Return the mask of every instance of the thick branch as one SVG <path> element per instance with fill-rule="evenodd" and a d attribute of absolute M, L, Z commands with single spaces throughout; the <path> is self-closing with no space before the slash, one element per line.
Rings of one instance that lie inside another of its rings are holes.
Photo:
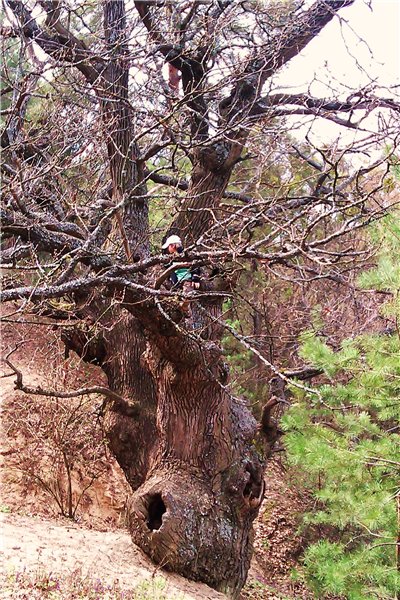
<path fill-rule="evenodd" d="M 292 379 L 292 378 L 300 380 L 304 380 L 311 379 L 322 374 L 325 372 L 321 369 L 310 367 L 305 367 L 301 368 L 283 371 L 283 373 L 288 379 Z"/>
<path fill-rule="evenodd" d="M 262 48 L 257 52 L 256 57 L 250 60 L 244 70 L 237 78 L 229 97 L 220 103 L 221 126 L 231 128 L 230 132 L 224 131 L 224 139 L 200 149 L 195 154 L 194 166 L 189 199 L 183 212 L 178 215 L 171 228 L 176 229 L 193 242 L 206 231 L 218 215 L 215 214 L 229 182 L 233 168 L 240 158 L 243 146 L 249 134 L 248 126 L 253 118 L 252 110 L 260 95 L 265 81 L 287 62 L 302 50 L 323 28 L 333 17 L 340 8 L 351 5 L 354 0 L 333 1 L 328 3 L 323 0 L 318 0 L 298 18 L 292 20 L 287 27 L 273 38 L 266 48 Z"/>
<path fill-rule="evenodd" d="M 185 191 L 189 189 L 189 182 L 184 179 L 179 179 L 166 175 L 158 173 L 154 171 L 149 171 L 146 175 L 147 178 L 156 183 L 172 187 Z M 234 192 L 226 191 L 222 194 L 224 198 L 235 200 L 246 203 L 251 203 L 254 201 L 253 197 L 239 192 Z"/>
<path fill-rule="evenodd" d="M 294 17 L 287 27 L 273 37 L 267 47 L 260 49 L 255 58 L 251 59 L 242 73 L 237 77 L 236 82 L 229 97 L 223 100 L 220 107 L 224 113 L 225 121 L 232 122 L 238 115 L 242 117 L 249 112 L 253 104 L 257 99 L 265 82 L 284 65 L 301 52 L 320 32 L 332 19 L 340 8 L 352 5 L 355 0 L 317 0 L 310 8 L 301 15 Z"/>
<path fill-rule="evenodd" d="M 57 252 L 63 255 L 80 252 L 82 246 L 81 242 L 74 238 L 61 232 L 53 233 L 47 229 L 45 225 L 39 225 L 19 214 L 17 216 L 12 212 L 3 208 L 0 212 L 1 221 L 3 225 L 2 231 L 4 236 L 17 236 L 22 240 L 26 242 L 30 242 L 35 245 L 37 249 L 51 253 Z M 81 256 L 80 262 L 91 267 L 96 271 L 113 266 L 113 261 L 105 255 L 102 255 L 101 249 L 93 247 L 86 249 L 85 254 Z"/>
<path fill-rule="evenodd" d="M 82 41 L 77 38 L 69 31 L 63 28 L 58 21 L 59 32 L 53 37 L 40 29 L 36 22 L 21 0 L 6 0 L 7 4 L 17 18 L 23 33 L 26 37 L 36 42 L 49 56 L 75 66 L 85 77 L 87 81 L 93 84 L 99 78 L 99 71 L 93 64 L 95 58 L 93 54 Z"/>
<path fill-rule="evenodd" d="M 314 109 L 320 109 L 325 111 L 346 112 L 373 107 L 388 108 L 400 112 L 400 105 L 392 98 L 382 98 L 375 96 L 369 96 L 359 93 L 344 101 L 322 98 L 317 98 L 304 94 L 293 95 L 289 94 L 275 94 L 261 98 L 254 108 L 254 111 L 261 110 L 267 110 L 268 106 L 271 107 L 286 105 L 297 105 Z"/>
<path fill-rule="evenodd" d="M 400 104 L 393 99 L 389 98 L 382 98 L 373 96 L 369 97 L 356 95 L 351 99 L 344 101 L 337 101 L 329 99 L 320 98 L 316 98 L 301 94 L 297 95 L 276 94 L 264 97 L 257 101 L 253 106 L 249 112 L 249 118 L 257 120 L 264 116 L 271 118 L 280 116 L 303 115 L 313 115 L 330 120 L 342 126 L 360 129 L 359 122 L 350 121 L 354 111 L 363 110 L 369 112 L 378 108 L 385 108 L 396 112 L 400 112 Z M 337 115 L 341 113 L 350 114 L 349 118 L 346 120 Z"/>
<path fill-rule="evenodd" d="M 118 227 L 128 260 L 149 254 L 148 232 L 148 208 L 141 170 L 138 166 L 139 151 L 135 141 L 133 125 L 135 121 L 132 106 L 128 100 L 129 68 L 129 51 L 127 37 L 125 2 L 121 0 L 104 0 L 103 5 L 103 17 L 107 56 L 107 67 L 102 74 L 101 91 L 102 118 L 107 142 L 107 147 L 112 183 L 112 195 L 115 206 L 123 202 L 124 208 L 116 213 Z"/>

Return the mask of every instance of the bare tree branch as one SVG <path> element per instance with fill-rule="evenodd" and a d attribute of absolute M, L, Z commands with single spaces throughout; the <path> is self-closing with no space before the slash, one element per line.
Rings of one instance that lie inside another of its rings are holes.
<path fill-rule="evenodd" d="M 22 30 L 24 36 L 34 41 L 49 55 L 58 60 L 74 65 L 85 77 L 91 84 L 95 83 L 98 79 L 100 71 L 94 64 L 95 60 L 99 65 L 102 59 L 95 57 L 82 41 L 73 36 L 71 32 L 66 30 L 59 21 L 51 23 L 57 27 L 57 35 L 51 36 L 40 28 L 30 12 L 26 7 L 22 0 L 6 0 L 7 4 L 17 18 Z"/>
<path fill-rule="evenodd" d="M 14 348 L 3 360 L 12 370 L 16 376 L 15 385 L 15 389 L 31 395 L 38 395 L 48 397 L 67 398 L 71 398 L 96 394 L 105 396 L 108 400 L 112 402 L 112 408 L 133 418 L 139 416 L 140 411 L 140 407 L 134 405 L 113 391 L 103 386 L 95 386 L 73 390 L 67 392 L 58 390 L 44 389 L 40 386 L 31 387 L 24 384 L 22 372 L 10 361 L 9 357 L 15 350 Z"/>
<path fill-rule="evenodd" d="M 264 83 L 285 64 L 302 51 L 320 32 L 332 19 L 340 9 L 353 4 L 354 0 L 334 0 L 327 2 L 323 0 L 317 0 L 309 9 L 302 14 L 296 16 L 282 31 L 275 34 L 266 47 L 258 50 L 255 57 L 251 58 L 242 73 L 237 76 L 237 82 L 233 87 L 230 96 L 222 101 L 220 107 L 223 111 L 225 120 L 229 122 L 237 120 L 242 111 L 250 112 L 261 93 Z"/>

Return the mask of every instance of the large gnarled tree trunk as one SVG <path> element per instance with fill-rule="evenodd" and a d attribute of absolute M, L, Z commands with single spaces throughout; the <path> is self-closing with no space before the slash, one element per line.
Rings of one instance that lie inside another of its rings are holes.
<path fill-rule="evenodd" d="M 222 331 L 209 325 L 207 339 L 193 339 L 158 313 L 155 305 L 136 310 L 125 303 L 130 313 L 114 309 L 104 337 L 105 358 L 102 363 L 111 388 L 139 408 L 135 417 L 112 410 L 108 411 L 104 421 L 111 448 L 134 491 L 129 507 L 129 525 L 133 540 L 160 565 L 191 578 L 203 581 L 235 596 L 244 584 L 250 560 L 252 544 L 252 523 L 262 499 L 263 487 L 263 466 L 253 446 L 257 424 L 245 406 L 239 404 L 226 392 L 227 368 L 222 359 L 219 341 Z M 131 254 L 144 256 L 148 253 L 147 204 L 138 195 L 140 173 L 136 167 L 137 150 L 133 141 L 134 134 L 129 114 L 127 72 L 120 67 L 126 53 L 123 2 L 107 0 L 105 4 L 105 28 L 111 61 L 105 74 L 104 95 L 102 101 L 115 203 L 126 198 L 122 219 L 122 235 L 126 235 Z M 230 176 L 218 167 L 216 174 L 203 166 L 201 176 L 195 176 L 191 196 L 196 197 L 212 196 L 208 203 L 217 203 L 217 190 L 222 195 Z M 221 313 L 221 298 L 215 302 L 213 313 Z M 200 233 L 202 227 L 200 218 L 195 233 Z M 176 224 L 184 234 L 186 228 Z M 184 324 L 181 314 L 177 320 Z"/>
<path fill-rule="evenodd" d="M 107 374 L 110 388 L 129 400 L 138 410 L 133 417 L 111 408 L 106 414 L 104 420 L 111 447 L 134 491 L 129 507 L 129 525 L 133 540 L 156 562 L 167 568 L 236 596 L 244 583 L 250 561 L 252 545 L 252 525 L 263 496 L 263 464 L 253 445 L 257 434 L 257 424 L 246 406 L 227 392 L 228 369 L 222 357 L 219 341 L 220 329 L 210 324 L 203 323 L 209 334 L 207 340 L 182 334 L 181 327 L 190 323 L 173 313 L 180 330 L 148 304 L 142 315 L 147 341 L 144 347 L 141 342 L 143 333 L 137 331 L 137 318 L 124 315 L 119 316 L 104 339 L 105 355 L 103 367 Z M 219 299 L 213 311 L 214 315 L 222 310 Z M 166 302 L 163 307 L 165 314 L 171 313 L 171 308 Z"/>
<path fill-rule="evenodd" d="M 235 595 L 244 583 L 251 555 L 251 525 L 263 497 L 263 467 L 252 445 L 256 432 L 256 423 L 244 406 L 236 403 L 224 389 L 227 377 L 226 367 L 221 360 L 219 348 L 216 344 L 181 341 L 180 336 L 172 335 L 166 345 L 163 339 L 158 343 L 150 335 L 144 359 L 157 383 L 157 410 L 156 419 L 157 435 L 150 439 L 158 441 L 148 454 L 148 468 L 145 481 L 135 492 L 129 506 L 129 522 L 133 540 L 161 565 Z M 132 462 L 137 457 L 136 445 L 140 439 L 126 423 L 126 428 L 117 432 L 118 441 L 125 432 L 132 445 Z M 127 349 L 120 356 L 122 370 L 129 370 L 130 353 Z M 125 471 L 131 469 L 133 464 L 125 461 Z M 113 428 L 109 433 L 112 440 L 116 432 Z M 133 388 L 131 397 L 138 393 Z"/>

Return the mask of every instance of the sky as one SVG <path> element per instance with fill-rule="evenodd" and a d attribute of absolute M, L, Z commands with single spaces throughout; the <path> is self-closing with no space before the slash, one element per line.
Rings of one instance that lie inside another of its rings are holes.
<path fill-rule="evenodd" d="M 334 18 L 310 44 L 302 51 L 301 55 L 293 59 L 281 78 L 284 82 L 293 85 L 304 84 L 312 78 L 314 71 L 318 71 L 320 76 L 329 82 L 329 72 L 324 67 L 327 60 L 331 72 L 336 74 L 353 87 L 367 83 L 367 78 L 357 65 L 357 61 L 364 68 L 383 83 L 393 84 L 396 79 L 400 83 L 400 0 L 355 0 L 354 4 L 339 11 L 339 18 Z"/>
<path fill-rule="evenodd" d="M 335 17 L 309 45 L 273 80 L 279 91 L 297 92 L 309 90 L 315 97 L 337 97 L 337 90 L 341 89 L 343 97 L 355 89 L 369 84 L 371 76 L 382 88 L 380 94 L 387 97 L 390 93 L 386 86 L 400 85 L 400 0 L 355 0 L 354 5 L 339 10 L 339 18 Z M 344 140 L 350 140 L 354 134 L 334 124 L 319 120 L 312 129 L 317 139 L 340 137 Z M 305 130 L 303 126 L 299 131 L 299 137 L 303 136 Z M 369 125 L 374 128 L 374 122 L 371 118 Z M 397 91 L 400 95 L 400 86 Z"/>

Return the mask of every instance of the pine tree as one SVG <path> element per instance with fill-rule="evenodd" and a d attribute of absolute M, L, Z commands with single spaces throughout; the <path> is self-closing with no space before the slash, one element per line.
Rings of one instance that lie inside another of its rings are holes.
<path fill-rule="evenodd" d="M 400 263 L 400 218 L 397 213 L 375 228 L 374 234 L 380 245 L 377 267 L 360 276 L 359 285 L 384 292 L 390 300 L 384 303 L 382 311 L 394 324 L 384 332 L 345 340 L 340 350 L 335 352 L 314 333 L 306 333 L 303 337 L 302 356 L 323 370 L 327 383 L 315 389 L 316 395 L 295 391 L 296 401 L 284 418 L 285 440 L 290 462 L 300 470 L 303 481 L 314 490 L 317 506 L 315 513 L 306 515 L 305 522 L 320 525 L 327 535 L 306 549 L 301 573 L 319 598 L 331 593 L 353 600 L 376 598 L 393 599 L 400 588 L 399 568 L 398 523 L 400 453 L 399 402 L 400 392 Z"/>

